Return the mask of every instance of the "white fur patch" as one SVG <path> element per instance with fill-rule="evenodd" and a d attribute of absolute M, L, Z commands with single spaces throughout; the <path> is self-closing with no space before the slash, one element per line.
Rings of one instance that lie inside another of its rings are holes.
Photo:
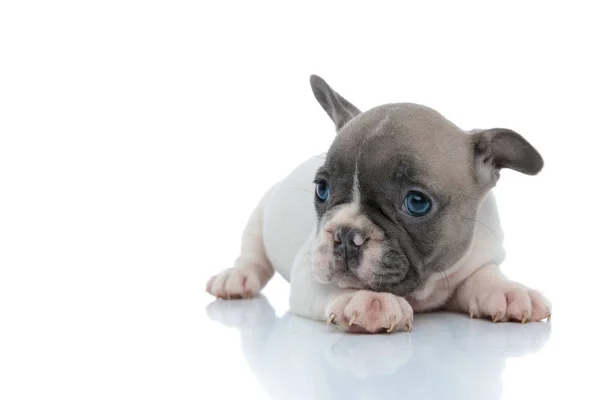
<path fill-rule="evenodd" d="M 334 275 L 344 271 L 336 264 L 333 251 L 338 229 L 344 227 L 352 229 L 356 232 L 353 241 L 356 246 L 363 246 L 362 259 L 360 264 L 355 272 L 363 282 L 371 281 L 376 268 L 380 261 L 383 253 L 382 244 L 383 232 L 364 215 L 360 215 L 360 207 L 356 199 L 360 194 L 356 185 L 352 203 L 345 204 L 331 211 L 324 216 L 317 238 L 313 254 L 313 273 L 318 282 L 327 283 L 334 279 Z M 335 277 L 339 286 L 343 286 L 344 277 L 339 275 Z M 354 287 L 357 283 L 354 277 L 350 285 Z"/>
<path fill-rule="evenodd" d="M 353 180 L 352 199 L 352 203 L 355 205 L 359 208 L 360 208 L 361 197 L 359 184 L 358 175 L 358 162 L 356 162 L 354 175 Z"/>

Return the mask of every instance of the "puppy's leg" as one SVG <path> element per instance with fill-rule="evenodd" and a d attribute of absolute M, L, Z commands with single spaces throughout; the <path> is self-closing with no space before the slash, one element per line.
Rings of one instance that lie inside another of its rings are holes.
<path fill-rule="evenodd" d="M 228 299 L 233 298 L 243 298 L 256 296 L 274 274 L 274 270 L 266 255 L 263 242 L 263 213 L 268 196 L 265 196 L 251 214 L 243 233 L 242 238 L 241 251 L 232 268 L 227 269 L 219 274 L 212 277 L 207 283 L 206 290 L 214 296 Z"/>
<path fill-rule="evenodd" d="M 518 321 L 524 323 L 528 321 L 539 321 L 550 317 L 551 311 L 551 304 L 540 292 L 529 288 L 521 284 L 511 281 L 504 276 L 497 265 L 491 264 L 479 269 L 458 286 L 448 306 L 450 310 L 467 313 L 472 317 L 489 318 L 495 322 Z"/>
<path fill-rule="evenodd" d="M 409 303 L 403 298 L 387 293 L 374 292 L 365 290 L 341 289 L 331 284 L 322 284 L 315 280 L 311 264 L 311 249 L 314 244 L 313 239 L 309 239 L 299 253 L 294 264 L 292 271 L 290 299 L 290 308 L 292 313 L 304 317 L 328 322 L 343 330 L 351 332 L 372 333 L 400 331 L 410 331 L 412 327 L 413 311 Z M 314 232 L 311 238 L 315 237 Z"/>

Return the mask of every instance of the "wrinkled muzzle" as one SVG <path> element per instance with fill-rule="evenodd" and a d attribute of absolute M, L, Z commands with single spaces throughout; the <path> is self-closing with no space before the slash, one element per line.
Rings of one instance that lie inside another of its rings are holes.
<path fill-rule="evenodd" d="M 360 213 L 357 204 L 345 204 L 334 208 L 325 213 L 321 219 L 317 236 L 317 241 L 313 255 L 313 273 L 316 280 L 322 283 L 333 283 L 340 287 L 369 288 L 382 279 L 381 268 L 387 248 L 384 232 L 365 215 Z"/>

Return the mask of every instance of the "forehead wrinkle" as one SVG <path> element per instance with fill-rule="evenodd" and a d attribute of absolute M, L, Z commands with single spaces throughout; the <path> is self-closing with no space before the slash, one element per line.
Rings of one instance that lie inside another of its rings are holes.
<path fill-rule="evenodd" d="M 390 136 L 386 136 L 374 135 L 369 140 L 365 140 L 361 149 L 359 161 L 359 173 L 362 175 L 373 175 L 369 178 L 380 179 L 396 180 L 404 178 L 408 178 L 414 181 L 421 180 L 426 180 L 426 168 L 422 168 L 416 157 L 408 149 L 398 145 L 397 138 Z"/>

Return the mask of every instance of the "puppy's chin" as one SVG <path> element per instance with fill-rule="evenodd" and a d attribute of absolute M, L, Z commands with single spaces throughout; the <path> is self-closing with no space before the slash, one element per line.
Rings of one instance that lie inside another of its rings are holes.
<path fill-rule="evenodd" d="M 357 278 L 346 274 L 340 274 L 334 277 L 334 281 L 335 285 L 342 289 L 368 289 L 369 285 Z"/>
<path fill-rule="evenodd" d="M 369 285 L 350 273 L 342 271 L 334 272 L 330 269 L 326 268 L 315 268 L 315 264 L 313 264 L 313 270 L 312 270 L 315 280 L 322 284 L 331 284 L 342 289 L 368 289 Z"/>
<path fill-rule="evenodd" d="M 332 284 L 343 289 L 368 289 L 370 286 L 367 281 L 362 279 L 350 270 L 349 270 L 344 267 L 337 267 L 333 256 L 326 254 L 326 255 L 315 253 L 317 254 L 313 254 L 312 271 L 315 280 L 322 284 Z"/>

